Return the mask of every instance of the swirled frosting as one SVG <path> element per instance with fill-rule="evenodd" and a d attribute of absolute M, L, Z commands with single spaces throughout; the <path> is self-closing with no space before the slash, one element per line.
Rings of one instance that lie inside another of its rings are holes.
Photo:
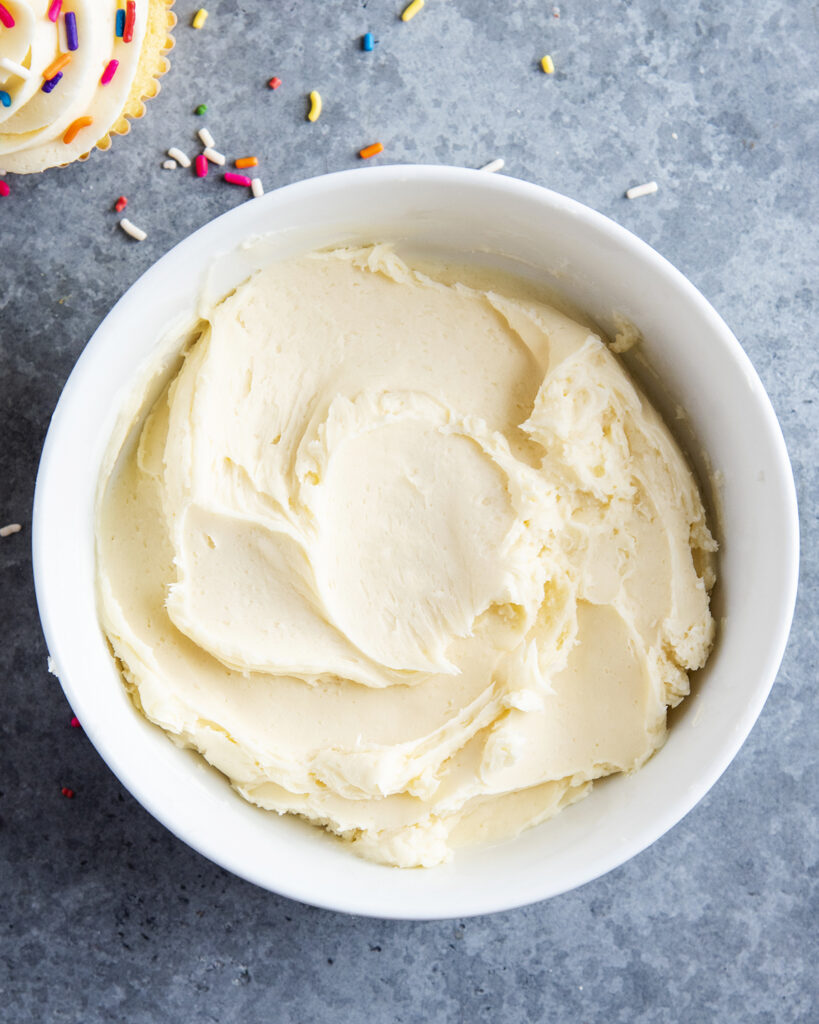
<path fill-rule="evenodd" d="M 0 104 L 0 170 L 27 174 L 69 162 L 86 153 L 109 131 L 121 115 L 137 70 L 148 17 L 148 0 L 137 0 L 133 39 L 127 43 L 115 34 L 117 5 L 115 0 L 64 0 L 56 23 L 48 17 L 50 0 L 2 0 L 14 19 L 13 28 L 0 26 L 0 88 L 11 98 L 8 106 Z M 70 53 L 70 62 L 62 70 L 62 77 L 50 92 L 43 92 L 44 73 L 62 53 Z M 76 14 L 79 48 L 67 51 L 64 33 L 64 15 L 70 12 Z M 67 145 L 62 138 L 73 122 L 82 117 L 92 117 L 92 123 L 80 130 Z M 104 86 L 99 83 L 109 60 L 120 62 L 111 81 Z M 10 69 L 11 64 L 23 68 L 24 75 Z"/>
<path fill-rule="evenodd" d="M 102 622 L 138 705 L 147 716 L 224 772 L 241 795 L 265 808 L 302 815 L 347 839 L 365 856 L 397 866 L 437 865 L 460 843 L 512 835 L 581 797 L 596 777 L 637 769 L 664 742 L 667 709 L 688 693 L 688 671 L 704 664 L 714 637 L 709 605 L 714 545 L 694 478 L 668 430 L 599 337 L 546 303 L 432 278 L 409 268 L 388 247 L 317 254 L 264 269 L 215 307 L 188 340 L 183 357 L 157 399 L 162 363 L 150 367 L 125 412 L 126 429 L 113 440 L 102 479 L 98 509 L 98 581 Z"/>

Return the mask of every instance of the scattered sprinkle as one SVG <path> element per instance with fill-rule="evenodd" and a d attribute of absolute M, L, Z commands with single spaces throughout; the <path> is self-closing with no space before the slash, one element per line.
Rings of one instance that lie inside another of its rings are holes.
<path fill-rule="evenodd" d="M 205 114 L 208 108 L 206 104 L 201 104 L 196 107 L 194 112 L 197 116 L 201 116 Z"/>
<path fill-rule="evenodd" d="M 48 17 L 53 23 L 57 22 L 61 10 L 62 0 L 53 0 L 48 10 Z"/>
<path fill-rule="evenodd" d="M 67 46 L 67 50 L 75 51 L 79 48 L 76 15 L 74 12 L 67 12 L 64 16 Z"/>
<path fill-rule="evenodd" d="M 175 159 L 166 159 L 162 164 L 162 168 L 169 170 L 175 169 L 179 166 Z"/>
<path fill-rule="evenodd" d="M 129 43 L 133 40 L 136 12 L 136 5 L 135 0 L 127 0 L 126 7 L 125 17 L 122 36 L 124 43 Z"/>
<path fill-rule="evenodd" d="M 72 716 L 70 723 L 71 727 L 76 729 L 81 727 L 79 720 L 76 716 Z"/>
<path fill-rule="evenodd" d="M 321 114 L 322 110 L 322 99 L 320 94 L 316 91 L 312 91 L 309 95 L 310 105 L 311 103 L 310 109 L 307 115 L 307 119 L 311 122 L 317 121 Z"/>
<path fill-rule="evenodd" d="M 224 166 L 226 160 L 225 156 L 213 148 L 208 146 L 203 152 L 203 154 L 207 160 L 219 166 Z"/>
<path fill-rule="evenodd" d="M 255 177 L 251 179 L 251 188 L 254 198 L 261 198 L 264 194 L 264 189 L 260 178 Z"/>
<path fill-rule="evenodd" d="M 59 678 L 55 663 L 53 658 L 49 655 L 47 658 L 47 668 L 49 673 L 53 675 L 57 678 Z"/>
<path fill-rule="evenodd" d="M 634 199 L 653 194 L 658 191 L 658 185 L 656 181 L 651 181 L 628 189 L 625 194 L 626 198 L 630 199 Z"/>
<path fill-rule="evenodd" d="M 68 799 L 73 799 L 75 796 L 75 791 L 68 787 L 62 787 L 61 792 L 64 797 Z"/>
<path fill-rule="evenodd" d="M 360 150 L 359 153 L 360 158 L 364 159 L 368 159 L 382 152 L 384 148 L 380 142 L 376 142 Z"/>
<path fill-rule="evenodd" d="M 124 196 L 120 196 L 116 201 L 114 208 L 117 213 L 121 212 L 128 204 L 128 199 Z"/>
<path fill-rule="evenodd" d="M 0 528 L 0 537 L 4 538 L 20 532 L 23 526 L 19 523 L 11 523 Z M 0 187 L 0 194 L 7 194 L 9 192 L 3 193 Z M 0 186 L 7 184 L 0 181 Z M 6 189 L 8 189 L 8 185 L 6 185 Z"/>
<path fill-rule="evenodd" d="M 552 16 L 557 19 L 561 18 L 560 17 L 560 8 L 556 6 L 555 5 L 552 9 Z"/>
<path fill-rule="evenodd" d="M 268 81 L 269 88 L 273 90 L 278 89 L 282 83 L 278 77 L 274 76 Z"/>
<path fill-rule="evenodd" d="M 0 58 L 0 68 L 5 70 L 24 80 L 28 80 L 31 76 L 32 72 L 27 68 L 8 58 Z"/>
<path fill-rule="evenodd" d="M 244 175 L 236 174 L 232 172 L 226 172 L 224 175 L 224 181 L 230 184 L 248 187 L 252 187 L 252 179 Z"/>
<path fill-rule="evenodd" d="M 498 172 L 504 168 L 505 162 L 502 158 L 498 158 L 491 161 L 480 168 L 481 171 L 492 173 Z"/>
<path fill-rule="evenodd" d="M 40 90 L 48 94 L 53 90 L 63 77 L 63 72 L 59 72 L 53 77 L 45 81 Z"/>
<path fill-rule="evenodd" d="M 12 102 L 10 94 L 4 90 L 0 90 L 0 103 L 5 107 L 10 107 Z"/>
<path fill-rule="evenodd" d="M 424 6 L 425 0 L 413 0 L 403 11 L 401 15 L 401 20 L 407 22 L 413 19 L 420 11 Z"/>
<path fill-rule="evenodd" d="M 92 116 L 84 116 L 74 120 L 69 126 L 63 136 L 63 142 L 66 144 L 73 142 L 79 132 L 94 123 Z"/>
<path fill-rule="evenodd" d="M 144 241 L 147 237 L 147 233 L 133 224 L 130 220 L 124 218 L 120 220 L 119 225 L 126 234 L 138 241 Z"/>
<path fill-rule="evenodd" d="M 191 165 L 191 162 L 187 155 L 177 147 L 172 147 L 167 151 L 167 155 L 183 167 L 188 169 Z"/>
<path fill-rule="evenodd" d="M 194 160 L 196 175 L 201 178 L 207 177 L 208 171 L 208 162 L 207 157 L 203 154 L 198 154 Z"/>
<path fill-rule="evenodd" d="M 371 52 L 374 48 L 374 40 L 372 32 L 366 32 L 362 38 L 362 49 L 367 52 Z"/>
<path fill-rule="evenodd" d="M 100 84 L 104 86 L 110 83 L 114 76 L 119 65 L 119 61 L 115 59 L 111 59 L 107 64 L 100 79 Z"/>
<path fill-rule="evenodd" d="M 195 13 L 192 23 L 192 27 L 195 29 L 200 29 L 203 27 L 208 16 L 208 12 L 206 9 L 202 8 Z"/>
<path fill-rule="evenodd" d="M 13 28 L 15 25 L 15 20 L 8 8 L 0 1 L 0 23 L 7 28 Z"/>
<path fill-rule="evenodd" d="M 541 60 L 541 67 L 544 73 L 549 74 L 553 74 L 555 70 L 555 66 L 552 57 L 547 54 Z"/>
<path fill-rule="evenodd" d="M 215 148 L 215 141 L 212 135 L 205 126 L 198 131 L 198 135 L 204 147 Z"/>
<path fill-rule="evenodd" d="M 258 159 L 254 156 L 250 156 L 246 157 L 235 159 L 235 165 L 237 169 L 244 169 L 257 166 L 258 164 Z"/>
<path fill-rule="evenodd" d="M 124 9 L 118 9 L 116 13 L 115 34 L 116 38 L 122 38 L 124 33 L 126 15 Z"/>
<path fill-rule="evenodd" d="M 43 71 L 42 75 L 45 80 L 50 80 L 65 68 L 70 62 L 72 58 L 69 53 L 64 53 L 59 56 Z"/>
<path fill-rule="evenodd" d="M 8 184 L 4 181 L 0 181 L 0 197 L 7 197 L 10 193 L 10 188 Z M 2 536 L 6 536 L 6 534 L 1 534 L 1 530 L 0 533 Z"/>

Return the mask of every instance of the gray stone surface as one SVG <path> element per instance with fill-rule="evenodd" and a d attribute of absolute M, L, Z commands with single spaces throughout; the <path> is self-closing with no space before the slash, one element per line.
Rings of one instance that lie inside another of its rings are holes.
<path fill-rule="evenodd" d="M 256 1022 L 461 1021 L 652 1022 L 785 1022 L 817 1020 L 816 604 L 817 600 L 816 225 L 817 6 L 807 0 L 560 2 L 559 20 L 544 1 L 432 0 L 410 25 L 397 20 L 402 0 L 336 3 L 313 0 L 212 0 L 205 30 L 190 29 L 193 0 L 179 0 L 174 65 L 146 118 L 108 153 L 39 177 L 9 178 L 13 194 L 0 204 L 0 521 L 22 521 L 24 532 L 0 541 L 2 713 L 0 717 L 0 1019 L 17 1024 L 181 1021 Z M 519 911 L 466 921 L 409 924 L 350 918 L 291 903 L 227 875 L 177 841 L 126 794 L 81 733 L 69 727 L 70 710 L 47 666 L 33 595 L 29 549 L 30 510 L 39 450 L 62 385 L 83 346 L 112 303 L 151 263 L 192 230 L 245 198 L 212 175 L 204 182 L 159 167 L 169 144 L 192 150 L 203 122 L 230 155 L 258 153 L 267 188 L 357 163 L 356 150 L 377 139 L 386 145 L 382 161 L 480 164 L 501 155 L 509 173 L 562 191 L 611 216 L 655 246 L 693 280 L 733 327 L 772 395 L 791 452 L 802 510 L 803 584 L 790 645 L 771 698 L 743 751 L 705 800 L 671 833 L 629 864 L 574 893 Z M 111 206 L 120 192 L 130 197 L 129 216 L 150 232 L 141 246 L 120 234 Z M 324 94 L 325 112 L 316 126 L 305 123 L 306 93 L 315 87 Z M 628 203 L 623 189 L 652 177 L 660 194 Z M 357 39 L 368 29 L 380 40 L 373 54 L 361 53 Z M 548 51 L 558 71 L 547 79 L 536 64 Z M 273 73 L 284 81 L 275 94 L 264 85 Z M 199 101 L 210 105 L 206 119 L 191 114 Z M 77 790 L 73 802 L 60 796 L 63 784 Z"/>

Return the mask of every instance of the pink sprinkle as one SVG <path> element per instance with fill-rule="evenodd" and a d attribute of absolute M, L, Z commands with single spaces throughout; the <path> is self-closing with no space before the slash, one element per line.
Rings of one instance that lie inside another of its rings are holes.
<path fill-rule="evenodd" d="M 60 14 L 62 4 L 62 0 L 53 0 L 48 11 L 48 17 L 52 22 L 56 23 Z"/>
<path fill-rule="evenodd" d="M 72 716 L 71 720 L 71 724 L 70 722 L 72 728 L 80 728 L 80 723 L 77 717 L 76 716 Z"/>
<path fill-rule="evenodd" d="M 15 20 L 6 6 L 0 1 L 0 22 L 7 28 L 13 28 L 15 24 Z"/>
<path fill-rule="evenodd" d="M 230 172 L 224 174 L 225 182 L 236 185 L 247 187 L 251 187 L 252 181 L 250 177 Z"/>
<path fill-rule="evenodd" d="M 204 154 L 199 154 L 195 159 L 195 170 L 198 177 L 203 178 L 207 176 L 208 172 L 208 161 Z"/>
<path fill-rule="evenodd" d="M 118 60 L 112 59 L 107 63 L 100 80 L 100 84 L 103 86 L 107 85 L 111 81 L 115 74 L 119 65 Z"/>
<path fill-rule="evenodd" d="M 0 196 L 7 197 L 10 193 L 10 188 L 8 184 L 4 181 L 0 181 Z"/>

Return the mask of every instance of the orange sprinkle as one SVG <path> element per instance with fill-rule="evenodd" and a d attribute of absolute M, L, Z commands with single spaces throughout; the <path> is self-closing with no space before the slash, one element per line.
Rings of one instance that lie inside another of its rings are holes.
<path fill-rule="evenodd" d="M 254 156 L 247 156 L 249 157 L 240 158 L 235 160 L 235 166 L 237 169 L 241 169 L 258 166 L 258 159 Z"/>
<path fill-rule="evenodd" d="M 63 142 L 66 144 L 73 142 L 79 132 L 84 128 L 93 124 L 93 118 L 89 116 L 83 116 L 73 121 L 69 126 L 63 136 Z"/>
<path fill-rule="evenodd" d="M 377 142 L 362 149 L 359 153 L 360 158 L 367 159 L 382 152 L 384 148 L 380 142 Z"/>
<path fill-rule="evenodd" d="M 55 59 L 42 73 L 45 80 L 49 80 L 65 68 L 71 61 L 71 53 L 64 53 Z"/>

